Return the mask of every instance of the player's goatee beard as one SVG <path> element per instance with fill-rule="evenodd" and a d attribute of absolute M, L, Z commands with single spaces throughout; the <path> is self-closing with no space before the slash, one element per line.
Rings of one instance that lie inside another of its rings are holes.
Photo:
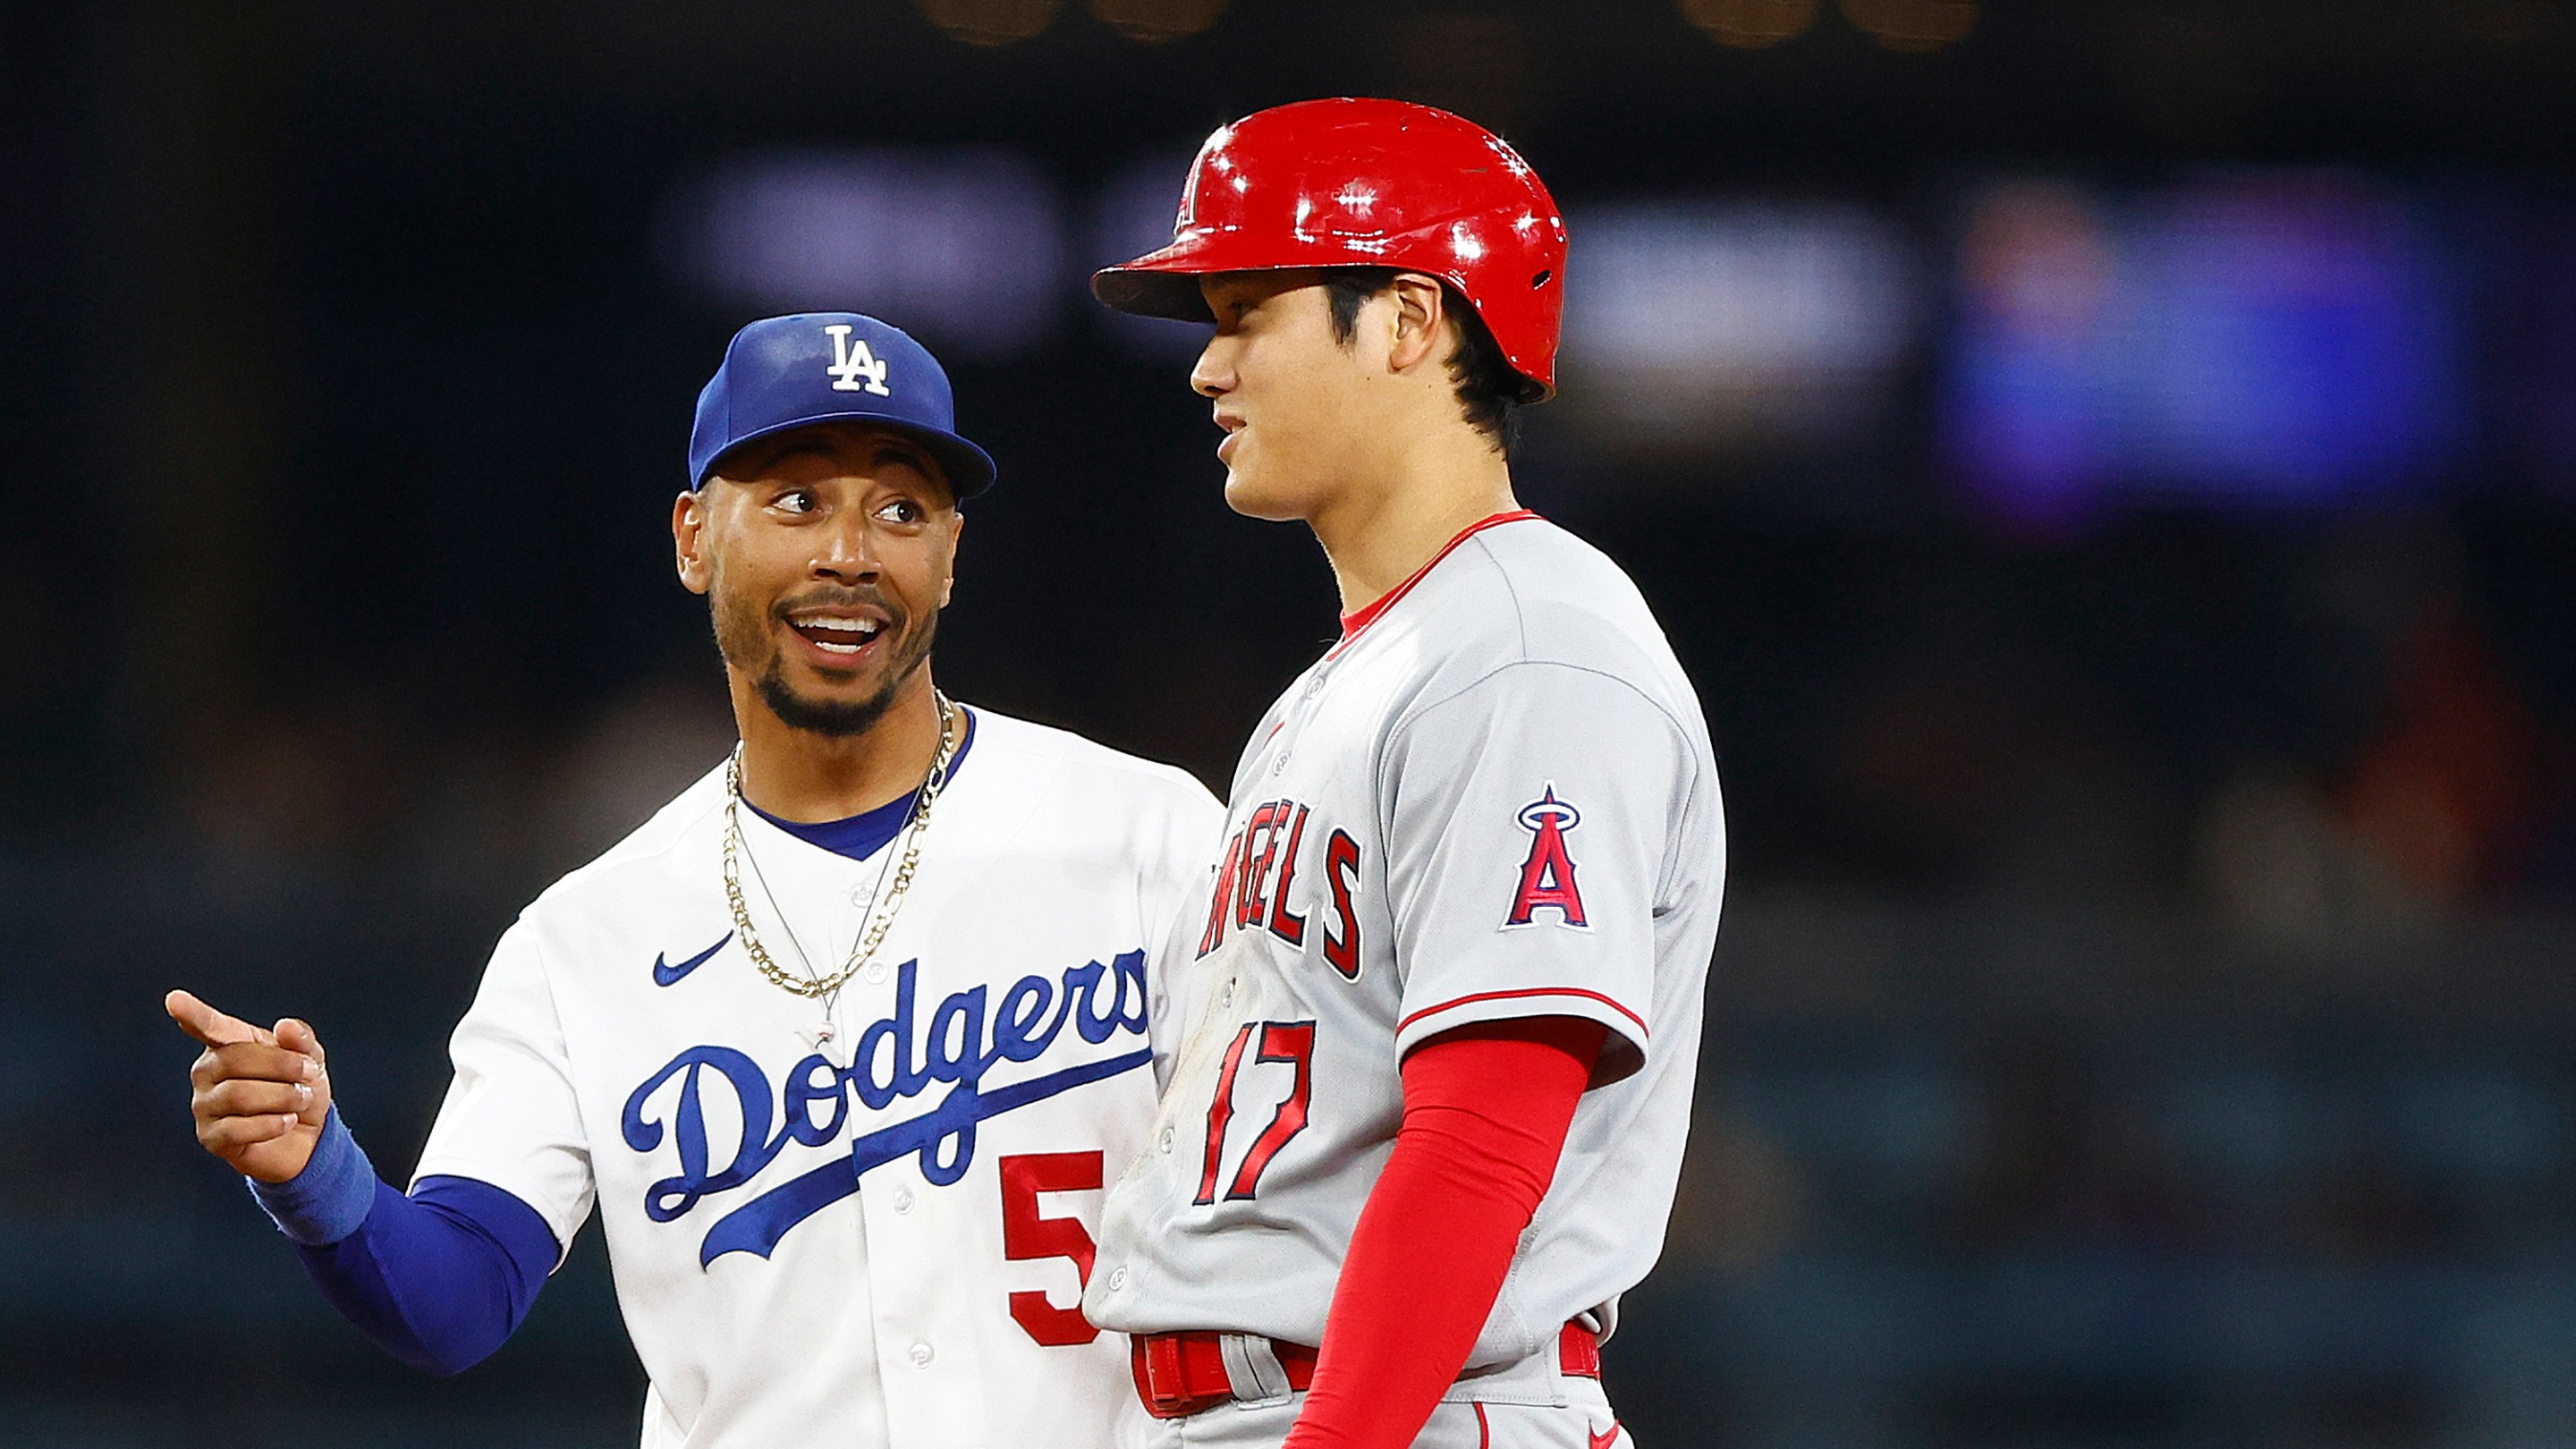
<path fill-rule="evenodd" d="M 718 601 L 714 609 L 714 629 L 721 657 L 731 666 L 754 674 L 754 688 L 770 711 L 790 728 L 838 739 L 864 734 L 887 712 L 901 688 L 928 658 L 935 638 L 937 618 L 935 611 L 915 621 L 876 598 L 869 599 L 895 615 L 887 627 L 895 636 L 886 642 L 890 653 L 882 686 L 859 700 L 815 699 L 798 694 L 785 678 L 783 657 L 769 645 L 766 614 Z"/>
<path fill-rule="evenodd" d="M 894 642 L 901 651 L 892 661 L 886 683 L 867 697 L 854 701 L 815 700 L 797 694 L 784 678 L 782 660 L 773 655 L 766 670 L 754 680 L 763 702 L 789 727 L 835 738 L 856 736 L 872 728 L 890 707 L 899 689 L 927 659 L 935 629 L 935 616 L 924 620 L 920 630 Z"/>

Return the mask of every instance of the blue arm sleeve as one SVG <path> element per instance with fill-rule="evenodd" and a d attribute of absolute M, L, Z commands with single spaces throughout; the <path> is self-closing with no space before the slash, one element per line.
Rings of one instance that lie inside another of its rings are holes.
<path fill-rule="evenodd" d="M 365 1334 L 405 1364 L 438 1374 L 455 1374 L 493 1353 L 519 1325 L 560 1256 L 560 1248 L 538 1210 L 500 1188 L 468 1178 L 430 1176 L 408 1197 L 378 1178 L 335 1111 L 306 1171 L 284 1185 L 253 1184 L 254 1194 L 288 1237 L 326 1299 Z"/>

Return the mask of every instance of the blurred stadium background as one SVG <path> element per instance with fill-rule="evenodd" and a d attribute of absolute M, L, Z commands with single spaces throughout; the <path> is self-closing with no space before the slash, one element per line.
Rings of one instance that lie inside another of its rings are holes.
<path fill-rule="evenodd" d="M 182 982 L 245 1014 L 307 1013 L 331 1042 L 348 1113 L 389 1172 L 406 1169 L 444 1084 L 443 1038 L 510 914 L 717 757 L 730 729 L 699 605 L 671 583 L 665 528 L 695 390 L 739 321 L 792 306 L 860 306 L 915 329 L 954 366 L 965 428 L 1000 455 L 1005 484 L 974 513 L 939 668 L 954 691 L 1223 776 L 1243 730 L 1334 627 L 1328 579 L 1305 536 L 1226 514 L 1185 328 L 1106 316 L 1080 290 L 1086 269 L 1160 238 L 1188 151 L 1215 122 L 1291 97 L 1378 92 L 1446 104 L 1514 138 L 1566 203 L 1574 235 L 1564 399 L 1530 417 L 1524 496 L 1632 566 L 1699 681 L 1728 773 L 1735 859 L 1691 1170 L 1668 1252 L 1608 1356 L 1611 1390 L 1648 1449 L 2181 1449 L 2185 1446 L 2564 1449 L 2576 1434 L 2576 342 L 2576 8 L 2557 0 L 1425 0 L 743 0 L 739 3 L 109 0 L 0 6 L 0 471 L 0 934 L 0 1442 L 16 1445 L 630 1445 L 641 1384 L 591 1239 L 502 1355 L 453 1384 L 409 1375 L 339 1325 L 186 1124 L 183 1043 L 156 1004 Z"/>

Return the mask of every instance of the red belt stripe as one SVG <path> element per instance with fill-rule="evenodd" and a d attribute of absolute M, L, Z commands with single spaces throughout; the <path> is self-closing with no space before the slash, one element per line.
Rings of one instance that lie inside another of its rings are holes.
<path fill-rule="evenodd" d="M 1158 1419 L 1182 1418 L 1237 1400 L 1224 1361 L 1221 1334 L 1210 1330 L 1136 1335 L 1131 1340 L 1131 1362 L 1137 1391 L 1149 1414 Z M 1600 1377 L 1599 1337 L 1577 1323 L 1568 1322 L 1561 1331 L 1558 1343 L 1560 1371 L 1570 1375 Z M 1303 1392 L 1311 1385 L 1318 1350 L 1304 1345 L 1269 1339 L 1292 1392 Z"/>

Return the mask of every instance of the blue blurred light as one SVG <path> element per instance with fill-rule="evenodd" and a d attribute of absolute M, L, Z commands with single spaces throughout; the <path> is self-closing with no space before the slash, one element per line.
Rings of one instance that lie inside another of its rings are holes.
<path fill-rule="evenodd" d="M 1610 425 L 1608 440 L 1706 444 L 1747 436 L 1815 442 L 1838 434 L 1879 399 L 1915 336 L 1922 272 L 1908 239 L 1893 223 L 1855 204 L 1650 202 L 1571 216 L 1563 370 L 1567 395 L 1581 412 Z"/>
<path fill-rule="evenodd" d="M 1961 308 L 1947 348 L 1942 389 L 1944 446 L 1971 487 L 2008 517 L 2041 523 L 2079 520 L 2122 498 L 2177 498 L 2217 505 L 2328 506 L 2423 484 L 2461 443 L 2467 409 L 2455 266 L 2402 203 L 2339 175 L 2226 179 L 2121 203 L 2044 181 L 1994 185 L 1974 200 L 1962 253 Z"/>
<path fill-rule="evenodd" d="M 737 156 L 683 182 L 667 199 L 660 225 L 660 255 L 677 281 L 726 305 L 767 311 L 858 310 L 916 332 L 946 357 L 991 360 L 1023 354 L 1049 340 L 1060 320 L 1065 243 L 1054 190 L 1031 163 L 1015 153 L 986 150 L 845 150 L 796 148 Z"/>
<path fill-rule="evenodd" d="M 1171 244 L 1179 202 L 1194 151 L 1180 149 L 1137 158 L 1109 178 L 1094 200 L 1083 262 L 1077 273 L 1085 311 L 1116 342 L 1142 356 L 1165 360 L 1194 358 L 1202 350 L 1214 326 L 1143 317 L 1103 307 L 1088 295 L 1089 274 Z"/>

